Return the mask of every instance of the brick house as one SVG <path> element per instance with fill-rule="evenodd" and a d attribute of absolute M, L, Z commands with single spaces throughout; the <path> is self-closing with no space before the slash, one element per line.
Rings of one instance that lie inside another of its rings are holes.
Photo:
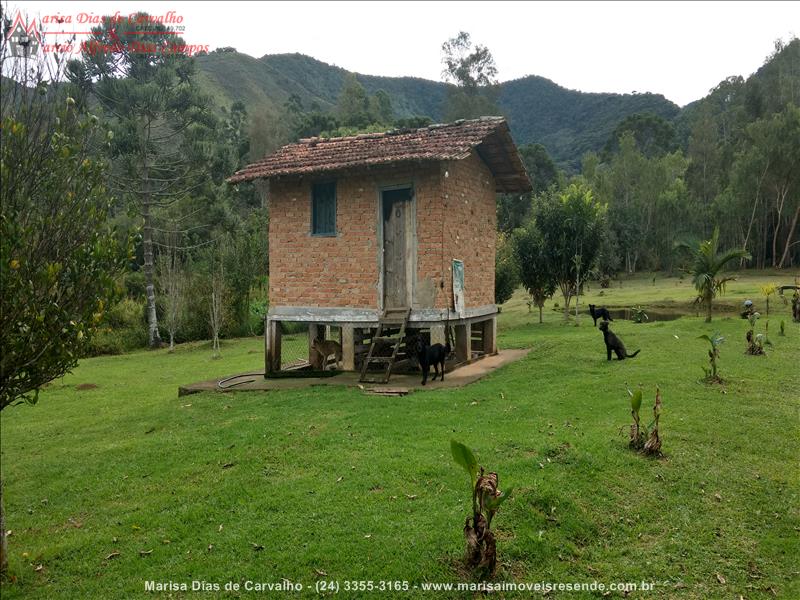
<path fill-rule="evenodd" d="M 291 322 L 309 323 L 310 340 L 320 335 L 324 325 L 341 328 L 344 368 L 351 371 L 363 363 L 366 343 L 389 312 L 405 311 L 405 326 L 430 337 L 431 343 L 446 340 L 446 324 L 454 328 L 456 357 L 461 362 L 496 351 L 495 337 L 497 308 L 494 302 L 496 194 L 530 192 L 531 185 L 504 118 L 487 117 L 416 129 L 329 139 L 313 138 L 290 144 L 235 173 L 229 183 L 268 179 L 270 286 L 270 306 L 266 326 L 267 372 L 280 369 L 280 323 Z"/>

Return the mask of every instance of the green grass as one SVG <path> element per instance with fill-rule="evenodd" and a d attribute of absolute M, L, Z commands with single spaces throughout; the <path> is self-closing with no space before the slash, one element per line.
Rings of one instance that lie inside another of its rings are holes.
<path fill-rule="evenodd" d="M 729 316 L 707 324 L 695 317 L 639 325 L 623 320 L 613 324 L 629 349 L 643 348 L 635 360 L 606 362 L 601 336 L 586 315 L 576 328 L 548 305 L 542 326 L 519 295 L 502 308 L 500 346 L 532 347 L 529 356 L 464 389 L 428 390 L 400 398 L 366 396 L 356 389 L 321 387 L 267 393 L 203 394 L 177 398 L 177 385 L 261 367 L 262 340 L 244 339 L 224 343 L 222 360 L 211 360 L 207 344 L 181 347 L 176 353 L 146 352 L 84 360 L 73 374 L 44 389 L 38 406 L 9 408 L 2 415 L 2 466 L 12 581 L 2 583 L 2 598 L 129 598 L 144 595 L 144 581 L 295 581 L 311 587 L 318 579 L 352 580 L 461 581 L 462 529 L 470 504 L 466 475 L 451 460 L 448 443 L 453 437 L 473 447 L 482 465 L 499 472 L 501 487 L 515 486 L 514 495 L 497 516 L 499 581 L 599 582 L 654 581 L 657 590 L 633 597 L 674 598 L 800 598 L 798 463 L 798 411 L 800 327 L 790 322 L 788 307 L 773 301 L 768 357 L 744 355 L 746 322 Z M 624 382 L 645 387 L 644 413 L 650 415 L 656 383 L 662 387 L 664 459 L 647 459 L 626 449 L 629 414 Z M 675 280 L 638 278 L 598 297 L 596 288 L 580 301 L 611 305 L 685 303 L 692 295 L 688 285 Z M 707 348 L 696 336 L 719 330 L 726 336 L 719 363 L 725 386 L 699 384 Z M 732 305 L 749 295 L 761 307 L 757 283 L 787 278 L 762 275 L 742 277 L 722 300 Z M 780 319 L 786 320 L 787 337 L 777 335 Z M 588 592 L 547 597 L 599 597 Z M 99 387 L 79 392 L 75 386 L 88 383 Z"/>

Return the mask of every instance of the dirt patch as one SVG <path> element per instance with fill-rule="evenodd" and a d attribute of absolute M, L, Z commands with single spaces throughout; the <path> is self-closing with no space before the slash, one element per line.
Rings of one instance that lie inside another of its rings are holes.
<path fill-rule="evenodd" d="M 78 391 L 82 391 L 94 389 L 98 388 L 98 385 L 97 385 L 93 383 L 85 383 L 77 385 L 75 389 Z"/>

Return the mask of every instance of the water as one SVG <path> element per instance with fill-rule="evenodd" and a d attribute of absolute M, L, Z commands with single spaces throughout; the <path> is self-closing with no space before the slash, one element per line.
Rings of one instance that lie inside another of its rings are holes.
<path fill-rule="evenodd" d="M 697 311 L 690 308 L 682 309 L 646 309 L 645 307 L 644 312 L 649 319 L 642 319 L 644 323 L 650 322 L 671 321 L 684 317 L 691 317 L 702 316 L 706 313 L 702 310 L 698 313 Z M 608 309 L 610 316 L 616 320 L 634 320 L 636 310 L 628 308 L 622 309 Z M 738 317 L 738 313 L 715 310 L 714 312 L 715 316 L 724 317 Z"/>
<path fill-rule="evenodd" d="M 644 311 L 648 318 L 643 320 L 643 322 L 669 321 L 676 320 L 685 316 L 695 316 L 697 313 L 690 311 L 668 310 L 655 310 L 645 309 Z M 609 309 L 609 313 L 613 320 L 634 320 L 635 311 L 629 308 L 623 309 Z"/>

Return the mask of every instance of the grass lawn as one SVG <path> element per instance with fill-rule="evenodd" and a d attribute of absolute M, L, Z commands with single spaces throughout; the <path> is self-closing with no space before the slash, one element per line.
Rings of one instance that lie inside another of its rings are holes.
<path fill-rule="evenodd" d="M 244 339 L 223 343 L 223 359 L 211 361 L 208 345 L 186 345 L 171 355 L 162 351 L 84 360 L 74 373 L 44 389 L 37 407 L 13 406 L 2 414 L 2 466 L 12 581 L 2 583 L 2 598 L 129 598 L 145 595 L 145 580 L 184 582 L 302 582 L 309 597 L 317 580 L 339 580 L 343 597 L 377 595 L 344 591 L 346 580 L 408 580 L 412 589 L 396 596 L 473 597 L 465 592 L 424 593 L 414 584 L 462 581 L 463 526 L 470 504 L 468 480 L 449 455 L 451 437 L 472 446 L 482 464 L 500 474 L 500 487 L 516 489 L 496 518 L 500 582 L 655 582 L 655 591 L 633 593 L 634 598 L 800 598 L 800 501 L 798 479 L 800 326 L 790 322 L 789 309 L 773 297 L 768 356 L 744 355 L 746 321 L 718 315 L 710 325 L 695 317 L 642 324 L 616 320 L 613 327 L 630 350 L 643 349 L 634 360 L 606 362 L 602 337 L 585 314 L 578 328 L 547 306 L 543 325 L 518 293 L 503 309 L 499 329 L 500 347 L 532 347 L 528 357 L 462 389 L 428 390 L 400 398 L 366 396 L 356 389 L 320 387 L 278 392 L 176 396 L 178 385 L 262 366 L 262 340 Z M 659 277 L 628 280 L 600 296 L 594 286 L 580 303 L 685 307 L 692 296 L 690 282 Z M 625 383 L 645 385 L 644 413 L 649 416 L 656 383 L 661 386 L 664 405 L 661 421 L 665 458 L 647 459 L 628 450 L 626 436 L 630 418 Z M 720 301 L 733 307 L 749 296 L 763 309 L 758 283 L 792 283 L 787 275 L 744 275 Z M 726 336 L 719 362 L 725 386 L 698 383 L 708 356 L 706 343 L 696 337 L 716 330 Z M 603 594 L 552 592 L 547 598 L 593 598 Z M 169 594 L 178 599 L 202 594 L 180 591 Z M 786 337 L 778 336 L 780 319 L 786 321 Z M 242 591 L 231 596 L 268 595 Z"/>

